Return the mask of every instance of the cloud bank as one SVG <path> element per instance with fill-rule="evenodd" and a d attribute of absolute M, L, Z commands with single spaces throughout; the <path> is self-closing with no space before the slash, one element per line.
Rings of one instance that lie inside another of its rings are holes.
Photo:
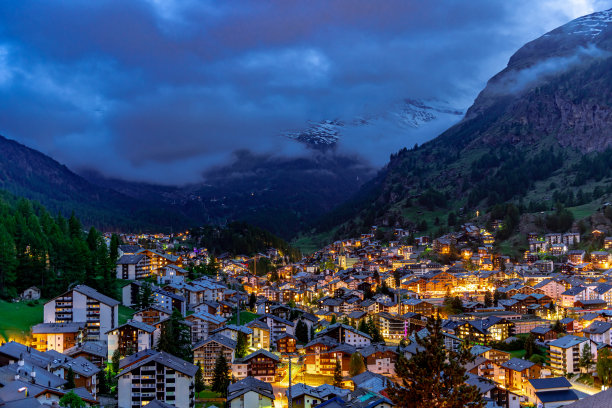
<path fill-rule="evenodd" d="M 24 0 L 0 5 L 0 133 L 42 151 L 75 169 L 89 168 L 113 177 L 169 184 L 197 182 L 204 170 L 230 160 L 237 149 L 265 154 L 292 155 L 305 154 L 299 145 L 280 136 L 283 130 L 303 128 L 309 120 L 377 114 L 402 98 L 443 100 L 459 108 L 467 108 L 489 77 L 504 67 L 510 55 L 524 43 L 580 15 L 612 6 L 611 1 L 518 1 L 394 0 L 375 2 L 367 0 L 316 0 L 305 2 L 239 0 L 230 2 L 153 0 L 124 2 L 118 0 L 45 2 Z M 387 135 L 380 144 L 370 134 L 357 135 L 347 148 L 378 165 L 404 141 L 402 132 Z M 417 137 L 427 140 L 441 131 L 435 127 Z"/>

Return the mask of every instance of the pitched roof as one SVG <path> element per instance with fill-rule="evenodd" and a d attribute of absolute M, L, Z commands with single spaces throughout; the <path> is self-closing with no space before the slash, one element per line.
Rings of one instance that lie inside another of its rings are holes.
<path fill-rule="evenodd" d="M 520 372 L 531 367 L 536 364 L 530 361 L 517 358 L 511 358 L 511 359 L 507 361 L 502 364 L 502 367 L 510 369 L 516 371 Z"/>
<path fill-rule="evenodd" d="M 273 400 L 275 399 L 273 390 L 272 385 L 266 382 L 257 379 L 251 376 L 249 376 L 244 379 L 235 383 L 229 385 L 228 390 L 227 402 L 231 401 L 250 391 L 252 391 L 269 398 Z"/>
<path fill-rule="evenodd" d="M 154 351 L 152 354 L 129 366 L 122 370 L 116 377 L 120 377 L 136 368 L 151 362 L 156 362 L 187 375 L 192 377 L 196 374 L 198 367 L 177 357 L 165 352 Z"/>
<path fill-rule="evenodd" d="M 84 285 L 78 285 L 61 295 L 55 298 L 61 297 L 68 293 L 72 291 L 76 291 L 90 298 L 94 299 L 111 307 L 116 306 L 120 304 L 120 302 L 105 295 L 88 286 Z"/>
<path fill-rule="evenodd" d="M 226 336 L 219 334 L 215 334 L 195 344 L 192 348 L 194 350 L 204 345 L 214 341 L 228 348 L 232 349 L 236 349 L 237 342 Z"/>

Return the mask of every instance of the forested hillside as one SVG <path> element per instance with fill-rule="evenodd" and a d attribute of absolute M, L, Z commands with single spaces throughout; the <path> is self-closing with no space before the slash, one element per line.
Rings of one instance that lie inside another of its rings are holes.
<path fill-rule="evenodd" d="M 109 251 L 101 234 L 92 227 L 88 232 L 84 231 L 81 222 L 74 215 L 67 219 L 60 215 L 54 217 L 40 204 L 21 199 L 17 201 L 4 194 L 0 198 L 0 298 L 11 299 L 30 286 L 38 286 L 45 298 L 62 293 L 71 284 L 83 283 L 107 295 L 115 297 L 117 289 L 114 269 L 117 256 L 118 237 L 113 236 Z"/>

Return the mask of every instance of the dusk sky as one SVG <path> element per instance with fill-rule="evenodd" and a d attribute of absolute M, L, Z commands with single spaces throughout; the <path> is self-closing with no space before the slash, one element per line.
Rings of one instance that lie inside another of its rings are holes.
<path fill-rule="evenodd" d="M 579 16 L 612 7 L 612 0 L 511 0 L 424 1 L 420 0 L 230 1 L 33 1 L 21 0 L 0 5 L 0 133 L 49 155 L 75 170 L 92 169 L 109 176 L 164 183 L 197 182 L 205 168 L 229 161 L 234 151 L 244 148 L 258 153 L 285 155 L 305 154 L 300 145 L 281 136 L 282 131 L 305 128 L 307 121 L 378 114 L 404 98 L 437 99 L 465 111 L 489 78 L 505 66 L 509 58 L 521 45 Z M 355 140 L 341 148 L 361 155 L 378 167 L 403 140 L 383 143 L 376 153 L 372 142 Z"/>

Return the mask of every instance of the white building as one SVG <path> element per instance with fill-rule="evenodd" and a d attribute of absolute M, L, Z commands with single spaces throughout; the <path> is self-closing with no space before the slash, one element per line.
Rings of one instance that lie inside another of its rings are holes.
<path fill-rule="evenodd" d="M 139 408 L 154 400 L 161 401 L 179 408 L 191 408 L 195 406 L 195 377 L 198 367 L 167 353 L 148 350 L 140 355 L 134 355 L 123 360 L 121 365 L 122 370 L 118 376 L 118 408 Z"/>
<path fill-rule="evenodd" d="M 106 340 L 106 333 L 118 326 L 118 306 L 120 302 L 108 297 L 85 285 L 79 285 L 44 304 L 44 323 L 60 323 L 85 322 L 87 333 L 87 338 L 91 340 Z"/>

